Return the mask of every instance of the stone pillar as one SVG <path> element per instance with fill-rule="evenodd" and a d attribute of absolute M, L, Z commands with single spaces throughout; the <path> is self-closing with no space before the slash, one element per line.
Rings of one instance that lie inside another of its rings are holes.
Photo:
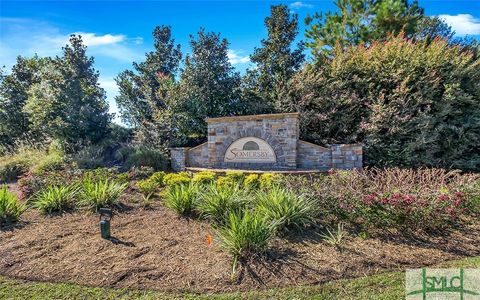
<path fill-rule="evenodd" d="M 363 164 L 363 152 L 361 144 L 340 144 L 338 145 L 331 145 L 332 155 L 332 168 L 337 169 L 347 169 L 345 170 L 354 169 L 358 169 L 362 168 Z"/>
<path fill-rule="evenodd" d="M 285 148 L 288 151 L 285 151 L 285 165 L 289 168 L 296 169 L 297 165 L 297 150 L 298 146 L 297 146 L 299 139 L 299 114 L 286 114 L 285 120 L 279 120 L 282 122 L 286 132 L 286 134 L 284 138 Z"/>
<path fill-rule="evenodd" d="M 170 148 L 171 158 L 171 167 L 173 171 L 177 172 L 184 171 L 187 166 L 188 152 L 189 147 L 180 147 L 176 148 Z"/>

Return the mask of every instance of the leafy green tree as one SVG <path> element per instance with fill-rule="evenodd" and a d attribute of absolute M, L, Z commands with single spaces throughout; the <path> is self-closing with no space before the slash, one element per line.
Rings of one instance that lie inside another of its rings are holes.
<path fill-rule="evenodd" d="M 291 107 L 284 101 L 286 93 L 289 87 L 288 83 L 290 79 L 300 68 L 304 60 L 304 47 L 302 42 L 298 43 L 294 50 L 292 46 L 298 34 L 298 18 L 297 14 L 292 14 L 286 5 L 273 5 L 271 8 L 271 15 L 265 19 L 265 23 L 268 33 L 267 38 L 261 41 L 262 46 L 255 49 L 250 58 L 256 65 L 257 69 L 249 70 L 244 79 L 244 86 L 246 90 L 243 95 L 255 106 L 255 103 L 259 103 L 259 108 L 254 112 L 283 111 L 288 111 Z"/>
<path fill-rule="evenodd" d="M 135 128 L 137 140 L 144 144 L 151 144 L 157 146 L 164 143 L 159 134 L 163 130 L 158 126 L 163 126 L 155 121 L 156 116 L 159 112 L 167 109 L 166 104 L 166 98 L 169 94 L 169 89 L 173 86 L 182 55 L 179 44 L 175 44 L 175 42 L 171 35 L 171 28 L 167 26 L 158 26 L 153 30 L 154 46 L 155 50 L 147 53 L 145 61 L 140 63 L 133 63 L 134 71 L 128 70 L 121 72 L 116 79 L 120 92 L 116 99 L 116 101 L 121 113 L 123 121 Z"/>
<path fill-rule="evenodd" d="M 181 120 L 178 126 L 180 131 L 191 137 L 202 137 L 206 136 L 206 117 L 212 117 L 227 116 L 236 114 L 241 106 L 239 87 L 240 85 L 240 76 L 238 72 L 235 72 L 227 56 L 228 42 L 226 39 L 220 37 L 220 34 L 208 33 L 202 28 L 198 33 L 197 37 L 191 36 L 190 41 L 192 53 L 186 57 L 183 69 L 180 78 L 180 82 L 170 102 L 171 110 L 175 113 L 175 117 Z"/>
<path fill-rule="evenodd" d="M 363 142 L 365 147 L 367 165 L 417 167 L 424 166 L 460 169 L 479 172 L 480 168 L 480 79 L 480 60 L 472 53 L 441 39 L 412 42 L 400 35 L 383 42 L 374 42 L 368 47 L 361 45 L 344 49 L 340 45 L 334 49 L 332 59 L 326 60 L 323 65 L 311 65 L 294 79 L 295 102 L 302 117 L 301 125 L 304 138 L 319 143 L 340 143 Z"/>
<path fill-rule="evenodd" d="M 27 114 L 32 128 L 62 142 L 67 146 L 73 147 L 90 143 L 95 143 L 102 139 L 108 132 L 108 127 L 111 117 L 108 113 L 108 105 L 105 99 L 105 91 L 99 86 L 98 81 L 99 74 L 93 67 L 94 59 L 86 55 L 87 48 L 83 44 L 81 36 L 71 35 L 70 44 L 63 47 L 63 55 L 51 61 L 51 65 L 42 72 L 40 82 L 33 85 L 29 91 L 29 96 L 22 111 Z"/>
<path fill-rule="evenodd" d="M 425 16 L 421 18 L 417 24 L 417 27 L 414 34 L 411 36 L 416 40 L 424 40 L 431 41 L 436 38 L 440 38 L 444 39 L 448 41 L 453 41 L 454 37 L 454 33 L 451 27 L 441 19 L 436 16 L 431 17 L 429 16 Z"/>
<path fill-rule="evenodd" d="M 28 91 L 32 86 L 40 81 L 40 70 L 46 66 L 48 59 L 44 59 L 37 56 L 30 58 L 18 56 L 16 63 L 13 67 L 10 74 L 1 76 L 0 89 L 0 144 L 5 148 L 12 148 L 16 142 L 25 139 L 34 139 L 39 137 L 38 134 L 31 134 L 30 129 L 30 122 L 27 114 L 22 110 L 28 98 Z"/>
<path fill-rule="evenodd" d="M 384 40 L 390 35 L 396 35 L 402 32 L 408 37 L 416 32 L 418 22 L 423 19 L 423 9 L 419 7 L 417 0 L 414 1 L 410 4 L 408 0 L 336 0 L 334 4 L 338 7 L 338 12 L 317 13 L 310 17 L 306 17 L 306 24 L 310 26 L 306 31 L 306 36 L 309 40 L 307 46 L 312 49 L 313 54 L 317 57 L 321 57 L 326 54 L 331 54 L 331 50 L 338 44 L 343 48 L 354 45 L 363 44 L 368 44 L 375 40 Z"/>

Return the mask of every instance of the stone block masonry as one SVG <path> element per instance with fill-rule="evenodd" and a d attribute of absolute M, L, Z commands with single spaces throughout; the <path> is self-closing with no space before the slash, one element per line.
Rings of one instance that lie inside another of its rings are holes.
<path fill-rule="evenodd" d="M 208 142 L 192 148 L 171 148 L 171 155 L 172 169 L 176 171 L 185 170 L 186 167 L 223 169 L 264 170 L 312 170 L 325 171 L 332 168 L 341 169 L 362 168 L 362 146 L 358 144 L 348 145 L 333 145 L 325 147 L 299 140 L 299 113 L 286 113 L 282 114 L 276 114 L 245 116 L 213 118 L 207 119 L 208 129 Z"/>

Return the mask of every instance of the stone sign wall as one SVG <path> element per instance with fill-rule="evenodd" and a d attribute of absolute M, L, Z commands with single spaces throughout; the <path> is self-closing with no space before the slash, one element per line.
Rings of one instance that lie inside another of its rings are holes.
<path fill-rule="evenodd" d="M 325 171 L 332 168 L 343 169 L 362 168 L 362 146 L 357 144 L 349 145 L 333 145 L 325 147 L 299 140 L 299 113 L 286 113 L 284 114 L 276 114 L 215 118 L 207 119 L 208 127 L 208 142 L 192 148 L 171 148 L 172 170 L 179 171 L 189 167 L 224 169 L 260 170 L 310 170 Z"/>

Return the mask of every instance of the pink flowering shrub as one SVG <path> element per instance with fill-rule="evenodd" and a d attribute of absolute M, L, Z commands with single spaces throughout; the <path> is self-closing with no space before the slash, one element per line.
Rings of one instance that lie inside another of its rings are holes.
<path fill-rule="evenodd" d="M 391 169 L 372 169 L 357 171 L 341 171 L 333 172 L 314 180 L 313 189 L 314 197 L 320 201 L 323 212 L 323 220 L 332 223 L 340 221 L 349 222 L 364 230 L 378 229 L 385 230 L 432 230 L 447 227 L 472 217 L 477 217 L 480 210 L 480 181 L 477 175 L 466 174 L 462 175 L 458 172 L 439 169 L 405 169 L 393 168 Z"/>

